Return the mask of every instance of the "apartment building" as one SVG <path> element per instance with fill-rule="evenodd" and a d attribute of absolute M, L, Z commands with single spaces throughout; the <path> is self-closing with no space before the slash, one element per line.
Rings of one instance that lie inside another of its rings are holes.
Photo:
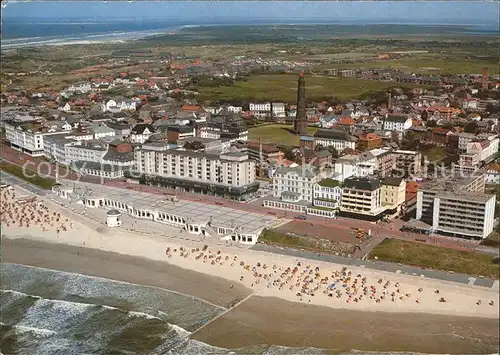
<path fill-rule="evenodd" d="M 406 181 L 401 178 L 386 178 L 381 181 L 381 194 L 382 206 L 390 213 L 398 213 L 403 205 L 406 199 Z"/>
<path fill-rule="evenodd" d="M 340 129 L 319 129 L 314 135 L 314 145 L 320 145 L 324 147 L 334 147 L 339 153 L 346 149 L 350 148 L 354 150 L 356 147 L 356 143 L 357 139 L 344 130 Z"/>
<path fill-rule="evenodd" d="M 40 122 L 34 121 L 32 122 L 24 122 L 20 123 L 14 122 L 5 123 L 5 132 L 6 140 L 9 141 L 11 147 L 24 153 L 34 157 L 44 156 L 44 138 L 51 136 L 64 136 L 68 135 L 68 131 L 62 131 L 45 127 Z"/>
<path fill-rule="evenodd" d="M 417 175 L 421 172 L 422 168 L 422 162 L 421 164 L 422 157 L 421 153 L 416 151 L 401 150 L 397 150 L 393 152 L 396 161 L 395 166 L 396 170 L 397 170 L 404 174 L 404 176 Z"/>
<path fill-rule="evenodd" d="M 484 239 L 493 231 L 496 196 L 484 193 L 484 173 L 472 177 L 456 179 L 452 181 L 448 180 L 434 181 L 423 183 L 417 193 L 417 209 L 416 218 L 429 225 L 432 232 L 450 236 L 472 239 Z"/>
<path fill-rule="evenodd" d="M 396 157 L 391 148 L 379 148 L 377 149 L 373 149 L 369 151 L 375 158 L 376 162 L 375 167 L 375 174 L 382 178 L 390 175 L 396 166 Z"/>
<path fill-rule="evenodd" d="M 169 149 L 165 144 L 151 143 L 142 146 L 134 151 L 135 161 L 135 168 L 144 183 L 169 187 L 193 192 L 221 196 L 241 200 L 246 198 L 258 190 L 259 183 L 255 181 L 256 165 L 255 161 L 249 159 L 247 154 L 240 152 L 216 154 L 188 151 L 184 149 Z"/>
<path fill-rule="evenodd" d="M 373 221 L 379 220 L 382 216 L 385 209 L 382 204 L 382 193 L 381 184 L 378 179 L 371 177 L 351 177 L 344 180 L 343 185 L 340 207 L 340 216 Z"/>

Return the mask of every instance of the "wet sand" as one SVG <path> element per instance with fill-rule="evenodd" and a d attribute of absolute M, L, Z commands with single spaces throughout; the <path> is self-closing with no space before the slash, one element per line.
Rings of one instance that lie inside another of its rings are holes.
<path fill-rule="evenodd" d="M 25 239 L 12 239 L 2 238 L 1 249 L 2 262 L 14 263 L 105 278 L 142 285 L 157 287 L 194 296 L 224 307 L 230 306 L 250 294 L 250 290 L 239 284 L 234 284 L 232 288 L 230 287 L 232 283 L 222 278 L 212 277 L 161 262 L 92 249 L 43 242 Z"/>
<path fill-rule="evenodd" d="M 351 350 L 378 351 L 402 351 L 428 353 L 478 354 L 497 353 L 499 341 L 499 326 L 497 320 L 468 317 L 458 317 L 422 314 L 412 314 L 372 312 L 348 310 L 335 310 L 325 307 L 294 303 L 275 298 L 255 296 L 193 335 L 195 339 L 217 346 L 233 348 L 268 343 L 294 347 L 311 347 L 333 349 L 332 353 Z"/>
<path fill-rule="evenodd" d="M 415 314 L 373 312 L 336 309 L 285 301 L 277 298 L 253 296 L 245 302 L 194 335 L 195 339 L 217 346 L 235 348 L 260 344 L 272 344 L 296 347 L 310 346 L 338 351 L 354 349 L 372 351 L 410 351 L 432 353 L 498 353 L 499 334 L 499 322 L 494 319 Z M 210 276 L 187 270 L 165 263 L 98 250 L 24 239 L 9 239 L 3 238 L 1 248 L 2 261 L 77 273 L 162 288 L 195 296 L 219 305 L 226 306 L 249 295 L 250 290 L 236 283 L 230 288 L 231 283 L 224 279 Z"/>

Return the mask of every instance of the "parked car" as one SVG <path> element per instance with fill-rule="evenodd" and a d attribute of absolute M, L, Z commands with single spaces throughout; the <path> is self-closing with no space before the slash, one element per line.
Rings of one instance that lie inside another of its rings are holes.
<path fill-rule="evenodd" d="M 295 219 L 302 220 L 306 220 L 307 218 L 307 216 L 303 215 L 299 215 L 295 217 Z"/>

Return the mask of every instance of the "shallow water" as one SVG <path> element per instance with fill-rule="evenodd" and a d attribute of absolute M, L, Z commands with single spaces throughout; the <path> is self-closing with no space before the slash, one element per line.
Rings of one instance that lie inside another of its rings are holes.
<path fill-rule="evenodd" d="M 231 350 L 216 347 L 188 338 L 192 332 L 226 309 L 197 298 L 169 291 L 94 277 L 14 264 L 2 264 L 2 289 L 0 295 L 2 322 L 0 326 L 0 349 L 3 354 L 65 354 L 166 354 L 192 355 L 205 354 L 265 354 L 273 355 L 288 354 L 322 354 L 321 350 L 309 348 L 291 348 L 276 346 L 257 346 Z"/>

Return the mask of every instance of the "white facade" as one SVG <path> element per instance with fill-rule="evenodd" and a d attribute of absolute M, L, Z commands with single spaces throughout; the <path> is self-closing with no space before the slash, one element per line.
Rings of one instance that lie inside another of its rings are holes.
<path fill-rule="evenodd" d="M 391 118 L 391 115 L 384 120 L 383 128 L 384 130 L 393 131 L 403 132 L 409 129 L 412 125 L 412 121 L 410 117 L 407 117 L 406 120 L 401 119 L 398 117 L 397 119 Z"/>
<path fill-rule="evenodd" d="M 87 93 L 91 91 L 91 83 L 89 82 L 82 82 L 80 83 L 76 83 L 70 86 L 66 91 L 70 92 L 74 92 L 83 94 Z"/>
<path fill-rule="evenodd" d="M 55 135 L 60 135 L 67 134 L 67 132 L 55 131 L 39 131 L 34 127 L 31 129 L 29 124 L 27 125 L 12 125 L 8 123 L 5 123 L 5 130 L 6 138 L 10 143 L 12 148 L 18 150 L 22 151 L 27 154 L 33 156 L 44 156 L 44 137 Z M 40 125 L 35 123 L 34 125 L 39 125 L 36 127 L 41 127 Z"/>
<path fill-rule="evenodd" d="M 103 112 L 110 112 L 115 113 L 123 111 L 135 111 L 136 109 L 136 102 L 133 100 L 122 100 L 120 101 L 110 100 L 107 102 L 102 104 L 101 108 Z"/>
<path fill-rule="evenodd" d="M 340 206 L 342 192 L 342 188 L 338 186 L 333 187 L 323 186 L 319 183 L 315 183 L 313 188 L 314 194 L 314 198 L 313 205 L 316 206 L 325 207 L 334 209 L 338 209 Z"/>
<path fill-rule="evenodd" d="M 334 147 L 339 153 L 346 149 L 351 149 L 355 150 L 355 142 L 353 141 L 341 140 L 315 137 L 315 143 L 316 145 L 320 145 L 324 147 Z"/>
<path fill-rule="evenodd" d="M 273 103 L 272 106 L 273 117 L 282 118 L 286 117 L 285 104 L 283 103 Z"/>
<path fill-rule="evenodd" d="M 334 168 L 335 172 L 338 176 L 339 181 L 343 181 L 348 178 L 354 176 L 362 177 L 369 176 L 374 174 L 377 168 L 377 161 L 376 157 L 371 154 L 367 155 L 361 155 L 357 156 L 353 155 L 347 155 L 338 159 L 335 164 Z"/>
<path fill-rule="evenodd" d="M 292 202 L 306 201 L 312 204 L 313 200 L 313 185 L 320 179 L 314 172 L 314 168 L 307 165 L 303 165 L 294 168 L 280 167 L 276 170 L 273 176 L 273 197 Z"/>
<path fill-rule="evenodd" d="M 488 169 L 485 174 L 485 183 L 488 184 L 500 184 L 500 171 L 499 171 L 495 169 Z"/>
<path fill-rule="evenodd" d="M 433 231 L 451 235 L 459 236 L 469 238 L 479 238 L 484 239 L 492 232 L 494 227 L 495 195 L 485 195 L 461 193 L 457 192 L 454 193 L 421 189 L 417 194 L 417 211 L 416 218 L 421 220 L 431 225 Z"/>
<path fill-rule="evenodd" d="M 132 143 L 137 143 L 142 144 L 146 142 L 153 133 L 147 128 L 145 128 L 142 133 L 137 133 L 131 132 L 130 137 L 131 144 Z M 179 138 L 181 138 L 181 135 L 179 135 Z M 189 135 L 189 137 L 191 136 L 193 135 Z"/>
<path fill-rule="evenodd" d="M 221 130 L 220 127 L 208 126 L 203 127 L 199 128 L 199 133 L 201 138 L 214 139 L 220 139 Z"/>
<path fill-rule="evenodd" d="M 161 147 L 150 145 L 143 145 L 141 149 L 136 149 L 134 153 L 135 157 L 135 166 L 138 172 L 143 174 L 150 175 L 195 181 L 200 181 L 206 183 L 220 184 L 237 187 L 242 187 L 254 183 L 256 170 L 254 161 L 248 159 L 247 154 L 229 154 L 213 155 L 209 154 L 192 152 L 181 149 L 166 149 L 166 147 Z"/>
<path fill-rule="evenodd" d="M 243 108 L 241 107 L 232 106 L 228 106 L 227 109 L 229 112 L 238 113 L 242 112 Z"/>
<path fill-rule="evenodd" d="M 250 103 L 249 105 L 249 109 L 252 114 L 253 115 L 257 117 L 265 117 L 270 116 L 271 112 L 271 105 L 270 101 L 265 103 Z"/>

